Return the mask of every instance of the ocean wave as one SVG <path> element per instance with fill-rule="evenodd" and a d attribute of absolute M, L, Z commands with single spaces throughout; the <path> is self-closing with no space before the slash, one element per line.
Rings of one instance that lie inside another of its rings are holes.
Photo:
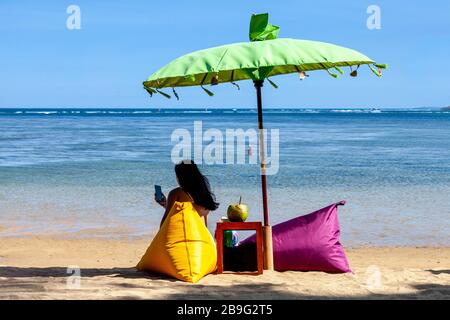
<path fill-rule="evenodd" d="M 337 113 L 379 113 L 383 112 L 379 109 L 372 108 L 370 109 L 335 109 L 329 110 L 330 112 Z"/>
<path fill-rule="evenodd" d="M 233 108 L 219 109 L 197 108 L 180 108 L 174 109 L 164 108 L 142 109 L 138 108 L 132 109 L 109 109 L 105 108 L 93 109 L 82 109 L 78 108 L 66 109 L 56 109 L 52 108 L 46 109 L 8 108 L 0 109 L 0 116 L 15 116 L 19 117 L 24 116 L 78 116 L 93 117 L 97 116 L 101 117 L 106 116 L 136 116 L 134 117 L 156 116 L 160 114 L 164 115 L 179 114 L 216 114 L 237 115 L 254 114 L 258 112 L 255 108 Z M 272 114 L 279 114 L 283 115 L 290 114 L 368 114 L 374 113 L 393 114 L 439 114 L 448 115 L 449 111 L 444 111 L 437 109 L 389 109 L 367 108 L 265 108 L 263 113 Z"/>
<path fill-rule="evenodd" d="M 59 112 L 57 111 L 24 111 L 19 113 L 30 114 L 40 114 L 45 115 L 56 114 Z"/>

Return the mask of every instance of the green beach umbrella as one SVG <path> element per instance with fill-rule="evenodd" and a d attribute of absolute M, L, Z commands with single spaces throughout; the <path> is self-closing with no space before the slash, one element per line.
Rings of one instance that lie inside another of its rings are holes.
<path fill-rule="evenodd" d="M 278 38 L 279 27 L 268 23 L 268 14 L 252 15 L 250 25 L 249 36 L 250 42 L 245 42 L 226 45 L 193 52 L 177 58 L 153 74 L 143 83 L 144 87 L 150 95 L 160 94 L 167 98 L 172 97 L 168 93 L 163 91 L 164 88 L 171 88 L 174 95 L 178 100 L 178 95 L 174 88 L 178 87 L 199 86 L 210 96 L 214 95 L 212 91 L 204 86 L 208 85 L 212 86 L 229 82 L 240 88 L 236 82 L 243 80 L 252 80 L 256 89 L 258 113 L 258 126 L 260 130 L 260 137 L 259 142 L 264 222 L 264 260 L 266 269 L 273 269 L 272 239 L 268 215 L 266 177 L 266 166 L 262 131 L 263 127 L 263 119 L 261 89 L 265 80 L 277 89 L 270 77 L 282 74 L 297 73 L 302 80 L 309 76 L 307 72 L 315 70 L 323 70 L 336 79 L 344 73 L 343 67 L 348 67 L 350 76 L 355 77 L 360 66 L 367 65 L 374 74 L 380 77 L 387 66 L 383 64 L 379 64 L 358 51 L 328 43 L 315 41 Z"/>

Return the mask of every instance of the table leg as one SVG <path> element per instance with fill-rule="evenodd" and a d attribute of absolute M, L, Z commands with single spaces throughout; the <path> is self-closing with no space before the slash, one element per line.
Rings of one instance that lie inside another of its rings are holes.
<path fill-rule="evenodd" d="M 216 230 L 216 236 L 217 256 L 217 273 L 219 274 L 223 273 L 223 231 L 221 227 L 217 227 Z"/>

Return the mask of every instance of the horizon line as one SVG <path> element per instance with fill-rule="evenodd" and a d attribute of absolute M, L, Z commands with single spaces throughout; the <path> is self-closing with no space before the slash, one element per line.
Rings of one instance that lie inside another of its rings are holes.
<path fill-rule="evenodd" d="M 148 109 L 152 110 L 173 109 L 197 109 L 201 110 L 210 109 L 218 110 L 223 109 L 231 109 L 229 110 L 237 109 L 257 109 L 257 106 L 245 107 L 241 106 L 229 107 L 208 107 L 190 106 L 176 107 L 154 107 L 156 106 L 149 107 L 133 106 L 121 107 L 115 106 L 111 107 L 99 106 L 88 106 L 90 107 L 82 106 L 70 107 L 66 106 L 60 107 L 55 107 L 51 106 L 45 107 L 37 107 L 33 106 L 23 107 L 6 107 L 0 106 L 0 109 L 67 109 L 132 109 Z M 296 109 L 300 110 L 305 109 L 377 109 L 381 110 L 390 109 L 436 109 L 440 110 L 450 108 L 450 107 L 423 106 L 409 107 L 344 107 L 294 107 L 288 106 L 284 107 L 280 107 L 265 107 L 266 110 L 271 109 Z"/>

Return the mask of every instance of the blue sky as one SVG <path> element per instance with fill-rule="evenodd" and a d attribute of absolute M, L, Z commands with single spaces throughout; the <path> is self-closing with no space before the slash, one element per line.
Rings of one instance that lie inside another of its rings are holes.
<path fill-rule="evenodd" d="M 448 60 L 450 49 L 450 2 L 446 1 L 308 1 L 244 1 L 240 0 L 208 1 L 159 1 L 142 0 L 128 1 L 80 0 L 30 1 L 2 0 L 0 4 L 0 107 L 251 107 L 255 105 L 255 96 L 251 81 L 241 82 L 240 92 L 228 83 L 214 88 L 215 97 L 209 97 L 199 88 L 182 88 L 178 90 L 181 100 L 168 100 L 160 96 L 150 98 L 140 84 L 152 73 L 176 57 L 195 50 L 233 42 L 247 41 L 249 19 L 252 13 L 270 12 L 270 22 L 281 27 L 280 36 L 329 42 L 353 48 L 380 62 L 388 63 L 390 67 L 380 80 L 366 68 L 362 68 L 359 77 L 351 78 L 347 75 L 334 80 L 323 71 L 313 72 L 308 80 L 300 82 L 295 74 L 273 78 L 279 86 L 278 91 L 266 85 L 264 89 L 264 105 L 270 107 L 439 107 L 450 105 L 450 64 Z M 71 3 L 81 7 L 81 30 L 66 29 L 67 8 Z M 367 7 L 376 3 L 381 9 L 381 30 L 370 30 L 366 27 Z"/>

